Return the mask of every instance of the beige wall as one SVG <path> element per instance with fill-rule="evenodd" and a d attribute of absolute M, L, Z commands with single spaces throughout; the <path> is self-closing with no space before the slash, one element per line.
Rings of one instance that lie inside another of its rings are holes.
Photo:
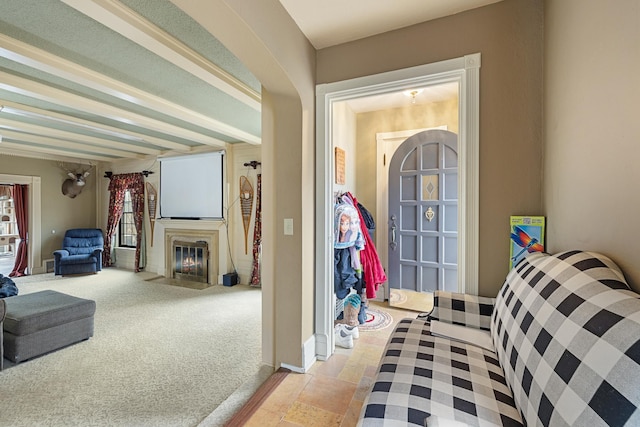
<path fill-rule="evenodd" d="M 480 123 L 479 290 L 479 294 L 494 296 L 503 282 L 508 270 L 509 244 L 509 215 L 540 214 L 542 206 L 542 125 L 543 5 L 542 0 L 505 0 L 485 7 L 346 44 L 319 50 L 317 57 L 318 83 L 327 83 L 455 58 L 478 52 L 482 54 L 482 66 L 480 70 Z"/>
<path fill-rule="evenodd" d="M 345 184 L 340 184 L 336 183 L 334 178 L 333 191 L 342 193 L 348 191 L 357 194 L 356 180 L 357 176 L 356 172 L 364 163 L 357 149 L 357 139 L 358 131 L 356 125 L 356 114 L 349 107 L 346 102 L 334 103 L 333 110 L 333 128 L 332 126 L 334 147 L 340 148 L 345 151 Z M 336 170 L 333 174 L 336 175 Z"/>
<path fill-rule="evenodd" d="M 544 202 L 548 219 L 547 246 L 551 252 L 572 249 L 594 250 L 609 256 L 620 266 L 634 289 L 640 290 L 640 268 L 638 247 L 640 198 L 637 186 L 640 181 L 640 105 L 640 3 L 636 0 L 621 0 L 613 2 L 570 0 L 545 1 L 545 135 Z"/>
<path fill-rule="evenodd" d="M 68 177 L 66 172 L 54 161 L 19 157 L 7 155 L 0 155 L 0 170 L 2 174 L 29 176 L 36 176 L 41 178 L 41 254 L 42 261 L 53 258 L 53 251 L 61 248 L 64 232 L 70 228 L 92 228 L 97 226 L 96 211 L 96 180 L 101 179 L 93 168 L 86 180 L 86 184 L 81 194 L 72 199 L 62 194 L 61 190 L 62 184 Z M 75 171 L 76 166 L 83 170 L 87 165 L 71 163 L 64 163 L 66 168 Z"/>

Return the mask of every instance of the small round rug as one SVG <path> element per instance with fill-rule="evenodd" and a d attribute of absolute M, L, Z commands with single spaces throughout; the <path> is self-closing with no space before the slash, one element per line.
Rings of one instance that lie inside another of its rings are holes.
<path fill-rule="evenodd" d="M 374 331 L 383 329 L 389 326 L 392 322 L 392 318 L 390 314 L 386 312 L 373 308 L 366 308 L 366 320 L 364 324 L 357 325 L 360 331 Z"/>
<path fill-rule="evenodd" d="M 402 292 L 399 290 L 391 289 L 390 291 L 389 304 L 391 305 L 402 304 L 406 302 L 408 298 L 407 298 L 406 294 Z"/>

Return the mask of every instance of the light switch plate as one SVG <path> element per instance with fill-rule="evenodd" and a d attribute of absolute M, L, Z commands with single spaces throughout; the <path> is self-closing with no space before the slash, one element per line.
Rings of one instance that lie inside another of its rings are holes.
<path fill-rule="evenodd" d="M 284 221 L 284 234 L 287 235 L 293 235 L 293 219 L 291 218 L 285 218 Z"/>

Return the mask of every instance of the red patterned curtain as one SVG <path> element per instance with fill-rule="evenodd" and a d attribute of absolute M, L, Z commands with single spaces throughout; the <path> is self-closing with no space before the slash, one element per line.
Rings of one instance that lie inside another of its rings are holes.
<path fill-rule="evenodd" d="M 13 197 L 14 203 L 19 236 L 20 236 L 20 242 L 16 251 L 15 263 L 13 269 L 9 275 L 11 277 L 24 276 L 28 263 L 28 232 L 28 211 L 27 200 L 28 186 L 26 185 L 15 184 L 13 187 Z"/>
<path fill-rule="evenodd" d="M 139 271 L 139 266 L 142 235 L 142 224 L 144 213 L 144 177 L 142 173 L 131 173 L 127 174 L 112 175 L 109 186 L 110 196 L 108 220 L 103 257 L 103 266 L 108 267 L 112 265 L 111 256 L 111 250 L 113 238 L 117 230 L 118 224 L 122 216 L 125 194 L 126 190 L 129 190 L 132 200 L 132 204 L 134 212 L 134 221 L 138 236 L 135 255 L 135 272 Z"/>
<path fill-rule="evenodd" d="M 262 226 L 261 221 L 261 174 L 257 174 L 256 206 L 256 213 L 254 227 L 253 250 L 253 268 L 250 282 L 250 286 L 261 286 L 261 230 Z"/>

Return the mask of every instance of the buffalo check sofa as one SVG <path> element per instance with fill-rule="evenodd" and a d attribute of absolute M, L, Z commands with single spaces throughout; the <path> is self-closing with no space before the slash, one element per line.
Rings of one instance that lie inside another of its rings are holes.
<path fill-rule="evenodd" d="M 554 255 L 531 253 L 511 271 L 495 299 L 443 292 L 436 292 L 434 310 L 424 319 L 402 319 L 388 340 L 372 389 L 365 400 L 358 426 L 640 426 L 640 296 L 630 290 L 620 269 L 607 257 L 593 252 L 569 251 Z M 454 339 L 432 333 L 438 322 L 473 328 L 474 333 L 488 334 L 490 349 L 472 344 L 468 340 Z"/>

